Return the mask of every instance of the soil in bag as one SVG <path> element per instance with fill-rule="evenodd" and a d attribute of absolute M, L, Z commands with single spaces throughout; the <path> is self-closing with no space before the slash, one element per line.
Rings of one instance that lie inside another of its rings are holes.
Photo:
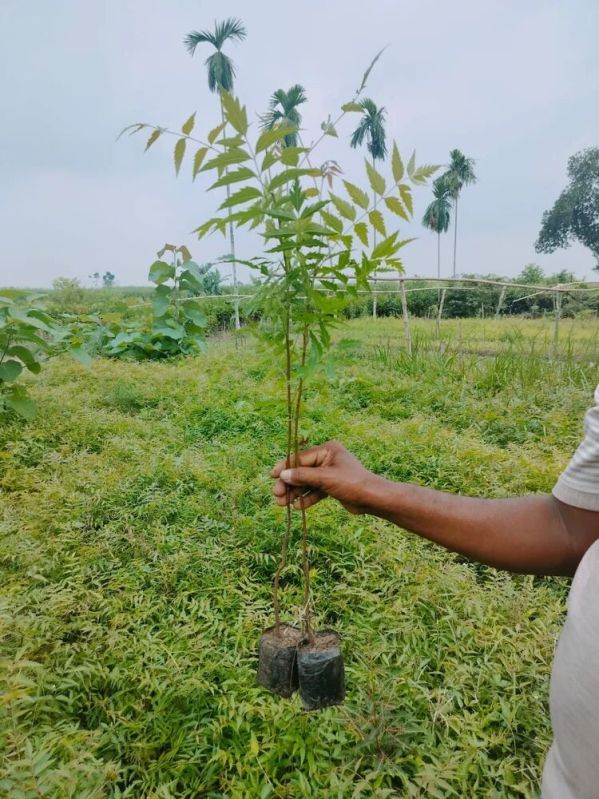
<path fill-rule="evenodd" d="M 344 666 L 340 643 L 340 637 L 334 630 L 325 630 L 314 634 L 312 639 L 305 639 L 298 648 L 297 663 L 300 696 L 305 710 L 317 710 L 328 706 L 342 703 L 345 695 Z"/>
<path fill-rule="evenodd" d="M 260 641 L 257 680 L 258 684 L 283 697 L 290 697 L 298 687 L 297 656 L 297 648 L 303 637 L 300 630 L 290 625 L 280 624 L 278 632 L 274 626 L 264 631 Z"/>

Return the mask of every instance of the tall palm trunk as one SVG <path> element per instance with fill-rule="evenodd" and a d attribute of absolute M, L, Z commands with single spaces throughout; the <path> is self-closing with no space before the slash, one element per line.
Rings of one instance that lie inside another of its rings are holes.
<path fill-rule="evenodd" d="M 374 284 L 373 305 L 373 319 L 377 319 L 377 273 L 375 270 L 374 277 Z M 377 233 L 376 228 L 373 228 L 373 249 L 376 248 L 377 242 Z M 377 204 L 376 192 L 373 191 L 373 200 L 374 210 L 376 210 Z M 373 155 L 372 161 L 373 169 L 375 168 L 375 159 Z"/>
<path fill-rule="evenodd" d="M 233 224 L 230 220 L 232 213 L 231 207 L 228 208 L 229 228 L 230 252 L 232 260 L 233 288 L 234 292 L 234 308 L 235 328 L 240 330 L 239 301 L 238 293 L 237 272 L 235 254 L 235 247 L 234 228 Z M 219 92 L 222 124 L 225 126 L 225 122 L 224 109 L 222 99 L 222 93 Z M 227 201 L 230 197 L 230 187 L 227 183 L 226 189 Z M 225 176 L 228 172 L 228 168 L 225 166 Z"/>
<path fill-rule="evenodd" d="M 455 208 L 454 231 L 454 241 L 453 264 L 453 278 L 457 277 L 456 276 L 456 264 L 457 242 L 458 214 L 458 206 L 459 192 L 455 198 Z"/>
<path fill-rule="evenodd" d="M 437 231 L 438 235 L 437 258 L 437 276 L 440 281 L 441 273 L 441 251 L 440 244 L 441 238 L 440 231 Z"/>

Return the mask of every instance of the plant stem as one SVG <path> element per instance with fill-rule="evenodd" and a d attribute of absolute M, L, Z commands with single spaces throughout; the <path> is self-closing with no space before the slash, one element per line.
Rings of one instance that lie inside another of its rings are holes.
<path fill-rule="evenodd" d="M 235 250 L 234 227 L 231 217 L 232 213 L 230 206 L 228 209 L 229 227 L 229 236 L 232 262 L 232 270 L 234 293 L 236 297 L 234 304 L 234 315 L 235 329 L 239 331 L 240 327 L 239 304 L 237 285 L 237 267 L 235 257 Z M 222 100 L 222 95 L 219 91 L 221 115 L 223 126 L 223 130 L 226 131 L 226 122 L 224 112 L 224 108 Z M 230 199 L 230 185 L 227 183 L 226 190 L 227 201 Z M 228 172 L 227 166 L 225 167 L 225 176 Z"/>
<path fill-rule="evenodd" d="M 275 572 L 273 583 L 273 605 L 275 624 L 275 632 L 278 636 L 280 630 L 280 608 L 279 595 L 280 579 L 282 572 L 287 565 L 288 551 L 292 528 L 292 511 L 289 496 L 290 489 L 286 485 L 286 526 L 282 541 L 280 561 Z M 291 465 L 292 431 L 292 402 L 291 379 L 291 324 L 290 307 L 288 304 L 285 323 L 286 386 L 287 422 L 287 441 L 286 464 L 288 469 Z M 285 269 L 289 266 L 285 258 Z"/>
<path fill-rule="evenodd" d="M 310 592 L 310 572 L 308 556 L 307 523 L 306 512 L 302 506 L 301 510 L 302 530 L 302 566 L 304 582 L 303 604 L 302 631 L 312 640 L 313 634 L 311 623 Z M 299 461 L 299 423 L 301 415 L 301 404 L 304 384 L 303 375 L 300 375 L 297 391 L 295 411 L 294 448 L 294 460 L 296 467 Z M 308 330 L 304 327 L 302 339 L 301 368 L 305 366 L 308 338 Z"/>

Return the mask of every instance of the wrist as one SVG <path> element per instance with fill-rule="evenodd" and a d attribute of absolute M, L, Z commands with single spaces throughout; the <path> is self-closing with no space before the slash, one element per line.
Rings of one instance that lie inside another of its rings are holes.
<path fill-rule="evenodd" d="M 374 516 L 385 517 L 386 512 L 390 504 L 391 497 L 397 484 L 371 472 L 362 484 L 362 491 L 361 504 L 364 508 L 364 512 Z"/>

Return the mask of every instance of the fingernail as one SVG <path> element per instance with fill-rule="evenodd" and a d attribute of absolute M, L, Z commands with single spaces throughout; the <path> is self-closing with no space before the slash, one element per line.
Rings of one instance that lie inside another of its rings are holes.
<path fill-rule="evenodd" d="M 288 482 L 291 479 L 292 473 L 290 469 L 284 469 L 280 474 L 280 479 L 284 481 L 284 482 Z"/>

